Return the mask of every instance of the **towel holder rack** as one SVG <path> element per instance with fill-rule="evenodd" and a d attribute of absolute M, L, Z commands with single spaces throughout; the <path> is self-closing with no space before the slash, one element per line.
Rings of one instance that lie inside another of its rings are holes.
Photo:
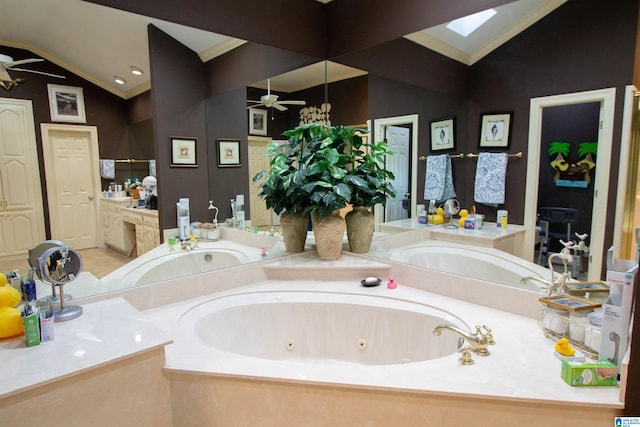
<path fill-rule="evenodd" d="M 127 163 L 131 164 L 139 162 L 148 162 L 151 160 L 143 159 L 118 159 L 114 161 L 117 163 Z"/>
<path fill-rule="evenodd" d="M 457 154 L 449 154 L 449 158 L 459 158 L 461 159 L 465 157 L 465 155 L 464 153 L 461 153 Z M 423 161 L 427 159 L 427 156 L 423 155 L 418 157 L 419 160 L 423 160 Z"/>
<path fill-rule="evenodd" d="M 517 152 L 519 153 L 511 153 L 507 154 L 507 157 L 512 157 L 521 158 L 523 157 L 523 153 L 521 152 Z M 469 153 L 465 155 L 468 158 L 475 158 L 479 157 L 479 154 Z"/>

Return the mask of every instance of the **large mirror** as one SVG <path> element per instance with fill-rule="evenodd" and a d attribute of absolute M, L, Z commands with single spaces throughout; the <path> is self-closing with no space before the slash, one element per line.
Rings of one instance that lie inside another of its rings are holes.
<path fill-rule="evenodd" d="M 408 129 L 412 144 L 405 171 L 399 165 L 398 172 L 406 172 L 406 212 L 399 210 L 393 220 L 404 214 L 409 218 L 415 215 L 415 205 L 424 201 L 421 192 L 425 176 L 425 164 L 417 158 L 429 154 L 429 121 L 452 116 L 456 117 L 456 146 L 452 153 L 477 152 L 480 113 L 495 111 L 515 110 L 510 152 L 527 152 L 529 99 L 552 92 L 567 92 L 607 85 L 624 85 L 626 81 L 611 83 L 608 77 L 586 75 L 577 72 L 601 56 L 591 47 L 585 45 L 576 50 L 573 38 L 550 43 L 543 30 L 557 21 L 551 8 L 546 19 L 533 25 L 532 30 L 525 31 L 516 39 L 505 41 L 507 48 L 495 50 L 493 54 L 485 57 L 488 52 L 477 54 L 478 46 L 444 55 L 434 52 L 438 45 L 436 36 L 444 30 L 439 27 L 428 33 L 417 33 L 334 58 L 334 62 L 369 74 L 329 84 L 329 101 L 336 106 L 339 99 L 357 105 L 352 111 L 362 112 L 359 116 L 340 119 L 347 107 L 332 109 L 333 124 L 364 124 L 368 121 L 375 138 L 383 137 L 388 125 Z M 522 224 L 527 214 L 535 216 L 535 212 L 526 212 L 522 194 L 525 190 L 525 161 L 509 165 L 509 182 L 506 207 L 513 223 Z M 453 170 L 458 198 L 464 207 L 469 208 L 473 203 L 474 168 L 470 159 L 453 160 Z M 558 64 L 553 56 L 513 57 L 512 51 L 529 51 L 542 43 L 547 46 L 557 44 L 555 51 L 580 51 L 580 59 L 558 71 Z M 314 87 L 315 95 L 304 93 L 308 87 L 285 93 L 277 84 L 271 88 L 281 94 L 282 99 L 302 99 L 314 106 L 321 105 L 326 97 L 323 77 Z M 264 92 L 267 77 L 274 81 L 281 77 L 278 73 L 244 82 L 243 104 L 235 114 L 242 117 L 246 127 L 246 101 Z M 268 111 L 268 126 L 291 127 L 299 122 L 298 111 L 292 108 L 285 125 L 279 123 L 278 113 Z M 140 135 L 140 142 L 153 133 L 154 123 L 148 118 L 126 131 Z M 593 10 L 580 10 L 570 3 L 562 6 L 567 12 L 585 19 L 595 19 Z M 386 123 L 381 133 L 375 128 L 375 119 L 407 118 L 405 122 Z M 550 67 L 557 74 L 569 76 L 553 87 L 547 78 Z M 236 179 L 249 179 L 249 173 L 243 169 L 241 178 L 237 170 L 220 171 Z M 487 221 L 495 221 L 497 212 L 495 208 L 485 207 Z M 580 31 L 573 22 L 563 22 L 563 31 Z M 131 149 L 131 158 L 151 158 L 149 154 Z M 385 243 L 381 243 L 383 250 L 372 251 L 371 256 L 386 257 Z M 357 92 L 344 89 L 347 81 L 356 82 Z M 215 202 L 229 210 L 226 198 Z M 528 2 L 518 1 L 506 6 L 520 7 Z M 603 246 L 611 240 L 612 231 L 608 230 Z M 219 188 L 211 188 L 209 194 L 216 194 Z M 603 44 L 612 42 L 603 35 Z M 615 122 L 616 130 L 621 128 L 620 122 Z M 381 242 L 391 237 L 379 236 Z"/>

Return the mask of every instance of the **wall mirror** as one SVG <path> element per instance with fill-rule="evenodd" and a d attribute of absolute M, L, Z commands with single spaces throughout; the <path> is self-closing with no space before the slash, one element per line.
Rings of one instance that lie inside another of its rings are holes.
<path fill-rule="evenodd" d="M 398 215 L 412 216 L 417 202 L 421 199 L 414 181 L 419 183 L 424 177 L 424 165 L 418 162 L 412 150 L 420 155 L 427 154 L 428 138 L 428 123 L 430 119 L 456 114 L 458 129 L 467 129 L 475 127 L 480 111 L 475 111 L 468 94 L 461 90 L 457 91 L 444 87 L 445 94 L 434 87 L 422 88 L 411 84 L 416 77 L 412 72 L 412 68 L 421 69 L 418 63 L 414 68 L 408 60 L 404 63 L 401 71 L 389 71 L 387 64 L 382 64 L 374 57 L 363 57 L 356 54 L 334 59 L 369 73 L 367 77 L 366 115 L 364 120 L 346 122 L 336 119 L 335 123 L 364 123 L 367 119 L 371 119 L 371 128 L 377 140 L 386 130 L 377 131 L 374 120 L 417 114 L 417 122 L 416 131 L 410 137 L 420 141 L 420 151 L 413 146 L 409 151 L 411 158 L 407 168 L 407 177 L 412 181 L 407 184 L 407 191 L 402 193 L 403 198 L 394 203 L 399 206 Z M 457 192 L 469 194 L 471 182 L 470 174 L 465 165 L 461 162 L 456 164 Z M 142 135 L 138 140 L 143 141 L 144 135 L 149 133 L 148 129 L 153 129 L 153 122 L 140 123 L 140 128 L 131 130 Z M 464 134 L 458 133 L 456 146 L 476 146 L 475 142 L 467 141 Z M 131 147 L 131 158 L 152 158 L 145 153 L 137 152 Z M 247 123 L 245 116 L 244 106 L 240 107 L 237 114 L 243 117 L 243 123 Z M 434 68 L 443 58 L 439 55 L 433 62 Z M 341 91 L 332 89 L 330 97 L 339 95 Z M 337 117 L 339 110 L 331 110 L 332 117 Z M 463 206 L 469 206 L 469 202 L 460 197 Z M 357 97 L 351 97 L 351 101 L 356 103 L 362 100 Z M 420 36 L 414 34 L 406 37 L 413 40 Z M 485 94 L 481 92 L 474 94 L 481 99 Z M 423 68 L 419 71 L 424 74 L 430 71 Z M 253 85 L 254 81 L 246 81 L 247 86 Z M 403 203 L 411 207 L 407 209 L 403 209 Z M 374 47 L 384 49 L 385 45 Z M 272 81 L 278 76 L 270 76 Z M 383 252 L 375 255 L 383 257 Z M 268 130 L 273 128 L 269 122 Z M 291 98 L 299 99 L 295 94 Z M 520 105 L 520 110 L 527 107 Z M 521 119 L 516 116 L 515 121 Z"/>

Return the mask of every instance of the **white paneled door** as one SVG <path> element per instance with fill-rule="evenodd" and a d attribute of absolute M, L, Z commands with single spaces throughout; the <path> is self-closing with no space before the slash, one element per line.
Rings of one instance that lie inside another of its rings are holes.
<path fill-rule="evenodd" d="M 19 256 L 23 261 L 27 252 L 45 240 L 44 216 L 33 113 L 31 101 L 25 100 L 0 98 L 0 257 Z"/>
<path fill-rule="evenodd" d="M 386 137 L 388 144 L 388 149 L 395 154 L 386 157 L 386 168 L 392 172 L 395 178 L 392 183 L 396 192 L 395 198 L 388 198 L 386 208 L 385 217 L 385 221 L 393 221 L 408 218 L 408 211 L 403 208 L 402 201 L 411 196 L 409 186 L 410 143 L 410 131 L 407 127 L 391 126 L 387 126 L 386 131 Z"/>
<path fill-rule="evenodd" d="M 42 124 L 43 151 L 52 239 L 59 240 L 77 250 L 95 247 L 99 245 L 98 226 L 98 200 L 100 192 L 99 162 L 97 128 L 92 126 Z"/>

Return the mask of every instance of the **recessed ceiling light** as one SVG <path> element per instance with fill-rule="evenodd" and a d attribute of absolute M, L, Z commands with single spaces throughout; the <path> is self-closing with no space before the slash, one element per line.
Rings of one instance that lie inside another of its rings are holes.
<path fill-rule="evenodd" d="M 143 70 L 138 67 L 134 66 L 130 66 L 131 72 L 133 74 L 137 76 L 143 75 Z"/>
<path fill-rule="evenodd" d="M 126 81 L 125 79 L 121 77 L 116 75 L 114 78 L 115 83 L 120 84 L 118 85 L 123 85 L 127 82 Z"/>
<path fill-rule="evenodd" d="M 469 35 L 486 22 L 497 13 L 495 9 L 490 9 L 463 17 L 450 22 L 446 27 L 466 38 Z"/>

